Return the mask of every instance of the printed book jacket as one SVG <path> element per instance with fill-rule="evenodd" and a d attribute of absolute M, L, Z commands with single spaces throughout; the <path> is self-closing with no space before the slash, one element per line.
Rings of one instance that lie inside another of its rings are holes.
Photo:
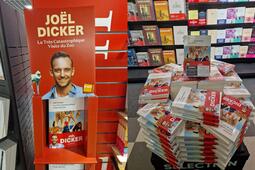
<path fill-rule="evenodd" d="M 86 124 L 87 124 L 85 117 L 85 109 L 84 98 L 59 98 L 55 99 L 50 99 L 49 102 L 49 148 L 66 148 L 75 147 L 83 144 L 85 140 L 86 135 L 84 135 L 87 128 Z"/>

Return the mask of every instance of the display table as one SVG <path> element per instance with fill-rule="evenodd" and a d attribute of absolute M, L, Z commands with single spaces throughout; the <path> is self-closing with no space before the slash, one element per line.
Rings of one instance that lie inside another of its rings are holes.
<path fill-rule="evenodd" d="M 243 169 L 244 166 L 250 155 L 244 143 L 242 143 L 230 161 L 226 169 L 227 170 L 239 170 Z M 193 170 L 221 170 L 215 165 L 211 164 L 197 163 L 191 162 L 187 162 L 186 164 L 185 162 L 181 168 L 181 169 L 186 170 L 188 169 Z M 172 169 L 170 165 L 162 159 L 156 155 L 157 154 L 152 153 L 151 160 L 152 165 L 154 166 L 155 170 L 168 170 Z"/>

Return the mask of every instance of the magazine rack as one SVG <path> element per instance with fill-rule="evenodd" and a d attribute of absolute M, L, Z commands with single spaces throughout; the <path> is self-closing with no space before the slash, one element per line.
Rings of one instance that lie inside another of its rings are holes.
<path fill-rule="evenodd" d="M 67 149 L 49 149 L 46 142 L 47 136 L 46 132 L 48 128 L 46 122 L 46 117 L 47 113 L 46 108 L 46 102 L 42 101 L 41 96 L 33 96 L 33 109 L 34 131 L 35 155 L 34 163 L 35 165 L 35 170 L 45 170 L 48 164 L 86 164 L 85 170 L 94 170 L 97 162 L 96 157 L 96 146 L 97 140 L 96 136 L 97 128 L 97 123 L 98 101 L 98 97 L 95 96 L 86 98 L 88 104 L 87 107 L 88 112 L 87 116 L 88 122 L 87 136 L 87 140 L 84 144 L 84 149 L 87 152 L 80 150 L 75 152 Z"/>

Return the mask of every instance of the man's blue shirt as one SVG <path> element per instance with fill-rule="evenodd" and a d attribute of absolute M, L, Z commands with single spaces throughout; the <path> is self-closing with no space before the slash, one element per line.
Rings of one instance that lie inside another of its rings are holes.
<path fill-rule="evenodd" d="M 80 87 L 74 84 L 72 84 L 72 87 L 69 93 L 68 92 L 68 97 L 84 97 L 93 96 L 93 94 L 89 93 L 91 94 L 84 94 L 83 91 L 82 87 Z M 56 88 L 54 85 L 49 92 L 45 94 L 42 98 L 44 100 L 51 99 L 55 99 L 57 95 L 56 92 Z"/>

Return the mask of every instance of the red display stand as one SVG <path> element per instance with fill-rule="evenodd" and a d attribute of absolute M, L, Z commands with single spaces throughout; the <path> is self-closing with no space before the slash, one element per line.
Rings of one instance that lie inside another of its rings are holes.
<path fill-rule="evenodd" d="M 82 148 L 75 151 L 67 149 L 49 149 L 47 143 L 46 145 L 47 134 L 46 132 L 48 128 L 46 124 L 47 120 L 46 119 L 47 112 L 46 111 L 46 102 L 42 101 L 40 96 L 33 96 L 33 109 L 34 131 L 35 153 L 35 162 L 34 160 L 36 170 L 45 170 L 47 164 L 86 164 L 86 170 L 94 170 L 97 162 L 96 157 L 96 145 L 97 137 L 96 139 L 97 123 L 98 101 L 98 97 L 93 97 L 85 98 L 87 104 L 88 114 L 87 118 L 88 120 L 87 138 L 88 140 L 84 142 L 84 150 Z"/>

